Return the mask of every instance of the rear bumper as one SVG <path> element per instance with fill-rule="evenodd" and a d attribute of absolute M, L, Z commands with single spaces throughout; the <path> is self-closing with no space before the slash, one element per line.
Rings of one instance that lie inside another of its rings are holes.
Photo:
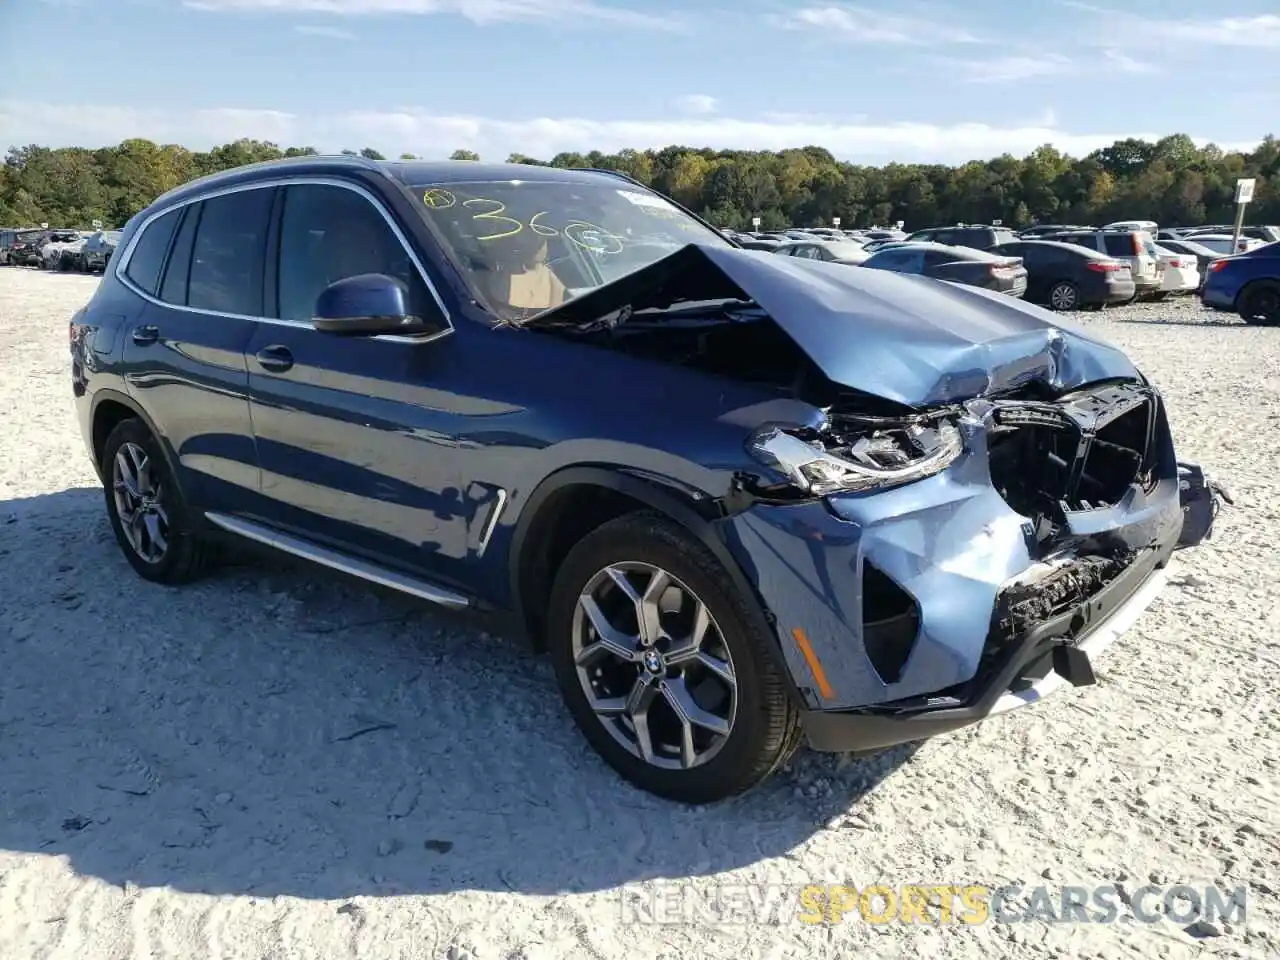
<path fill-rule="evenodd" d="M 1082 299 L 1086 302 L 1110 304 L 1124 303 L 1134 298 L 1137 292 L 1136 286 L 1132 280 L 1126 280 L 1122 282 L 1103 282 L 1087 292 L 1082 289 Z"/>
<path fill-rule="evenodd" d="M 1172 293 L 1191 293 L 1198 289 L 1202 283 L 1198 272 L 1189 270 L 1173 269 L 1166 269 L 1162 279 L 1161 292 Z"/>
<path fill-rule="evenodd" d="M 1145 556 L 1095 595 L 1026 634 L 984 680 L 974 686 L 966 703 L 933 707 L 913 703 L 896 709 L 891 703 L 872 710 L 848 711 L 806 711 L 801 718 L 811 748 L 826 752 L 865 753 L 954 731 L 1042 700 L 1065 683 L 1082 686 L 1093 682 L 1092 661 L 1130 628 L 1159 595 L 1168 577 L 1168 562 L 1174 546 L 1169 545 Z"/>
<path fill-rule="evenodd" d="M 1211 274 L 1201 289 L 1200 299 L 1204 306 L 1220 310 L 1235 310 L 1236 287 L 1227 288 L 1212 283 L 1211 278 L 1215 275 Z"/>

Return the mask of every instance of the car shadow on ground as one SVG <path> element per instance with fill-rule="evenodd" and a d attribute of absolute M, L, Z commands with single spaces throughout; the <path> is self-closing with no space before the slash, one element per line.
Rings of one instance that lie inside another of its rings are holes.
<path fill-rule="evenodd" d="M 1118 319 L 1120 323 L 1148 326 L 1181 326 L 1217 329 L 1230 328 L 1247 329 L 1250 325 L 1233 315 L 1227 317 L 1204 320 L 1184 320 L 1178 319 L 1126 317 Z"/>
<path fill-rule="evenodd" d="M 0 503 L 0 645 L 6 660 L 0 683 L 0 850 L 65 856 L 76 871 L 126 887 L 171 887 L 190 892 L 319 898 L 480 890 L 543 894 L 605 890 L 640 880 L 708 875 L 787 855 L 821 830 L 875 830 L 856 810 L 861 799 L 914 754 L 909 746 L 860 761 L 803 752 L 772 781 L 743 797 L 699 809 L 662 801 L 624 784 L 590 751 L 562 708 L 548 662 L 476 621 L 375 591 L 276 555 L 239 554 L 205 580 L 177 590 L 138 579 L 118 551 L 104 515 L 101 490 L 84 488 Z"/>

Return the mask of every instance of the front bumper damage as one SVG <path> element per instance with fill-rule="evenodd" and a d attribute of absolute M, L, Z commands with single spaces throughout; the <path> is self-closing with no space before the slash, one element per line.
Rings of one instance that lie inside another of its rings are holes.
<path fill-rule="evenodd" d="M 943 473 L 896 489 L 793 503 L 758 503 L 726 519 L 727 539 L 773 619 L 784 659 L 804 703 L 804 724 L 810 745 L 818 750 L 863 753 L 943 733 L 1037 701 L 1062 684 L 1094 683 L 1092 660 L 1129 628 L 1160 593 L 1174 552 L 1208 537 L 1220 502 L 1230 498 L 1195 465 L 1177 463 L 1162 403 L 1156 390 L 1136 382 L 1099 384 L 1056 400 L 973 400 L 964 406 L 965 453 Z"/>

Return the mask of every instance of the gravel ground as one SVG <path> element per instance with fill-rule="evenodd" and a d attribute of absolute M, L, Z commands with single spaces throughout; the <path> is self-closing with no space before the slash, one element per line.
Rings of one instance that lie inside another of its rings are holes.
<path fill-rule="evenodd" d="M 1098 685 L 925 744 L 862 762 L 805 753 L 762 790 L 703 810 L 675 806 L 627 788 L 590 753 L 561 708 L 548 664 L 477 625 L 274 558 L 247 558 L 195 586 L 175 591 L 140 581 L 118 553 L 70 407 L 65 322 L 93 292 L 95 279 L 3 267 L 0 276 L 0 409 L 5 410 L 0 501 L 0 958 L 109 958 L 599 958 L 962 957 L 1280 956 L 1280 788 L 1277 781 L 1280 685 L 1280 332 L 1207 315 L 1194 301 L 1128 307 L 1081 320 L 1130 351 L 1166 394 L 1182 457 L 1201 461 L 1227 481 L 1238 502 L 1205 547 L 1185 554 L 1169 589 L 1102 663 Z M 1171 918 L 1140 925 L 1123 904 L 1117 923 L 868 924 L 855 911 L 837 924 L 807 925 L 781 908 L 796 905 L 792 884 L 988 884 L 1116 886 L 1128 897 L 1146 883 L 1248 886 L 1248 920 L 1190 929 Z M 759 923 L 643 922 L 652 902 L 624 909 L 624 893 L 663 898 L 670 920 L 676 881 L 701 894 L 752 884 L 780 910 Z"/>

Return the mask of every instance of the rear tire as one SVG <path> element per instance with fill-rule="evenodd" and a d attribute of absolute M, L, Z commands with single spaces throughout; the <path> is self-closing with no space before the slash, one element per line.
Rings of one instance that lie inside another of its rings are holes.
<path fill-rule="evenodd" d="M 1238 314 L 1249 324 L 1274 326 L 1280 324 L 1280 285 L 1269 281 L 1253 282 L 1240 294 Z"/>
<path fill-rule="evenodd" d="M 213 546 L 201 538 L 188 520 L 189 514 L 159 443 L 140 418 L 123 420 L 114 428 L 103 447 L 101 465 L 108 516 L 119 546 L 130 564 L 139 575 L 152 582 L 174 585 L 194 581 L 208 568 L 213 556 Z"/>
<path fill-rule="evenodd" d="M 683 803 L 709 803 L 740 793 L 767 779 L 792 755 L 800 741 L 799 716 L 775 657 L 776 640 L 767 633 L 712 552 L 672 520 L 656 512 L 638 512 L 610 521 L 586 536 L 569 553 L 556 577 L 548 612 L 548 646 L 564 702 L 590 744 L 610 766 L 640 789 Z M 604 634 L 595 627 L 607 615 Z M 613 638 L 606 649 L 601 636 Z"/>
<path fill-rule="evenodd" d="M 1048 298 L 1050 309 L 1057 311 L 1072 311 L 1080 308 L 1079 292 L 1076 285 L 1069 281 L 1059 281 L 1050 289 Z"/>

